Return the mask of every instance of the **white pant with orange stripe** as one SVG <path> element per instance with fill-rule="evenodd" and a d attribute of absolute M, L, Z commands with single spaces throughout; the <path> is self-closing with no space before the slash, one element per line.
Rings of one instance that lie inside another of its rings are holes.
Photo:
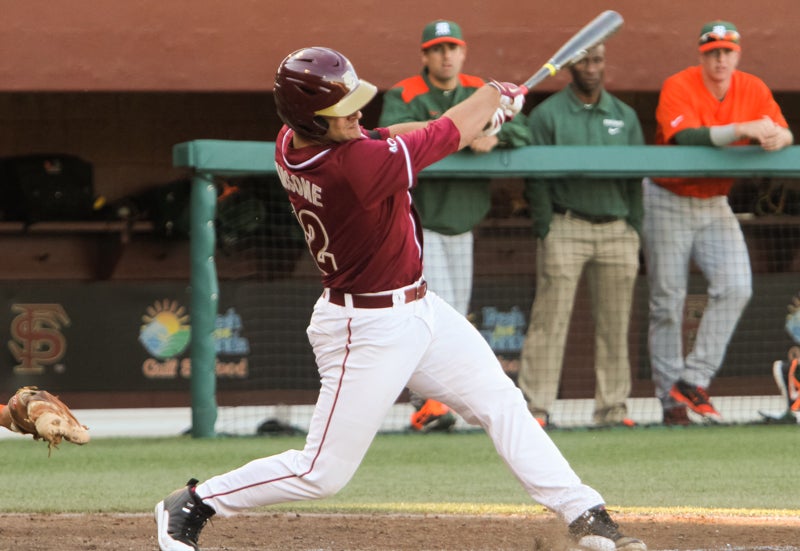
<path fill-rule="evenodd" d="M 237 469 L 212 478 L 196 487 L 196 494 L 223 516 L 265 505 L 329 497 L 344 487 L 354 474 L 391 407 L 405 386 L 423 395 L 446 403 L 469 423 L 483 426 L 507 465 L 533 499 L 570 522 L 588 509 L 604 502 L 600 494 L 580 480 L 550 438 L 532 418 L 521 392 L 504 372 L 486 341 L 466 319 L 431 291 L 422 299 L 404 304 L 398 297 L 393 308 L 361 309 L 329 303 L 324 296 L 317 301 L 307 332 L 315 353 L 321 379 L 321 389 L 303 451 L 291 450 L 269 457 L 257 459 Z"/>

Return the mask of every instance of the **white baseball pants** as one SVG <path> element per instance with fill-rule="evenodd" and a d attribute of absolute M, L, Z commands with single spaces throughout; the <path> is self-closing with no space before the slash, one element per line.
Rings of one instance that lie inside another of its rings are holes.
<path fill-rule="evenodd" d="M 224 517 L 250 508 L 291 501 L 321 498 L 335 494 L 350 481 L 387 414 L 405 386 L 425 396 L 444 402 L 470 423 L 483 426 L 507 465 L 533 499 L 557 513 L 568 523 L 590 508 L 604 502 L 598 492 L 581 482 L 564 457 L 528 411 L 521 392 L 506 375 L 486 341 L 465 318 L 431 291 L 423 299 L 404 304 L 402 290 L 397 290 L 394 307 L 379 309 L 358 309 L 329 303 L 324 294 L 317 302 L 307 331 L 317 359 L 321 388 L 304 449 L 288 451 L 254 461 L 196 486 L 197 495 Z"/>

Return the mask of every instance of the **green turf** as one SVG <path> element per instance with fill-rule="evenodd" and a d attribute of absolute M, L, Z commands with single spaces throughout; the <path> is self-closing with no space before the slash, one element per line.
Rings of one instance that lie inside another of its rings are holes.
<path fill-rule="evenodd" d="M 800 493 L 792 492 L 796 455 L 800 449 L 800 429 L 796 426 L 739 426 L 729 427 L 649 428 L 601 430 L 556 431 L 550 434 L 582 479 L 600 491 L 611 507 L 649 510 L 659 508 L 727 508 L 778 511 L 800 511 Z M 221 438 L 197 440 L 182 438 L 98 438 L 82 448 L 65 443 L 48 458 L 46 445 L 26 439 L 0 440 L 0 463 L 3 467 L 4 492 L 0 493 L 0 510 L 7 512 L 68 511 L 149 512 L 156 501 L 194 475 L 201 479 L 235 468 L 254 458 L 303 446 L 302 437 Z M 531 502 L 495 453 L 488 438 L 481 432 L 450 434 L 379 434 L 353 481 L 337 496 L 321 502 L 288 504 L 279 509 L 305 511 L 492 512 L 535 512 L 542 509 Z"/>

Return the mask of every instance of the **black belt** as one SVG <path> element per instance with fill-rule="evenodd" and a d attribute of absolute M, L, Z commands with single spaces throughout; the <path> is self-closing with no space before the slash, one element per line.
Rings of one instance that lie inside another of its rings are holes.
<path fill-rule="evenodd" d="M 374 295 L 352 294 L 352 306 L 356 308 L 362 308 L 371 309 L 392 307 L 394 304 L 393 292 L 388 294 Z M 427 283 L 423 280 L 418 286 L 404 290 L 405 303 L 411 302 L 424 298 L 427 292 Z M 329 289 L 328 301 L 339 306 L 346 306 L 345 297 L 347 293 L 334 289 Z"/>
<path fill-rule="evenodd" d="M 621 217 L 610 215 L 591 215 L 578 212 L 574 210 L 565 208 L 557 204 L 553 204 L 553 212 L 564 215 L 568 215 L 574 218 L 586 221 L 592 224 L 605 224 L 617 221 Z"/>

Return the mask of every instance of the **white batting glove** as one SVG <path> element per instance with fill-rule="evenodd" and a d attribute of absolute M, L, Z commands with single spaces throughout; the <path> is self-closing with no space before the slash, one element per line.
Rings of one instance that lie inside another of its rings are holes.
<path fill-rule="evenodd" d="M 502 106 L 497 108 L 491 119 L 487 124 L 482 133 L 482 135 L 487 136 L 493 136 L 497 134 L 500 130 L 503 124 L 507 119 L 505 110 Z"/>
<path fill-rule="evenodd" d="M 524 105 L 526 89 L 510 82 L 499 82 L 492 79 L 487 84 L 497 89 L 501 93 L 500 104 L 500 108 L 503 109 L 506 121 L 512 120 L 522 109 Z"/>

